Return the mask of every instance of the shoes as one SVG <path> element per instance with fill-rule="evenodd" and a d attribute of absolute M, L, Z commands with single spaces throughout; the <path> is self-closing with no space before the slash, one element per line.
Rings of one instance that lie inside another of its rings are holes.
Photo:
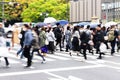
<path fill-rule="evenodd" d="M 44 59 L 41 63 L 41 64 L 45 64 L 46 62 Z"/>
<path fill-rule="evenodd" d="M 69 52 L 67 49 L 65 52 Z"/>
<path fill-rule="evenodd" d="M 102 59 L 102 57 L 98 57 L 97 59 Z"/>
<path fill-rule="evenodd" d="M 77 55 L 78 56 L 80 56 L 78 52 Z"/>
<path fill-rule="evenodd" d="M 6 68 L 10 68 L 10 65 L 6 65 Z"/>
<path fill-rule="evenodd" d="M 65 51 L 61 49 L 60 51 Z"/>
<path fill-rule="evenodd" d="M 71 52 L 70 51 L 69 55 L 72 56 Z"/>

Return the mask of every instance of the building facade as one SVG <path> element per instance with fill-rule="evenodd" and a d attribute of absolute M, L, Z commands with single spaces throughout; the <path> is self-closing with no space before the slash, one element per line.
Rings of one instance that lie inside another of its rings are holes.
<path fill-rule="evenodd" d="M 118 21 L 119 23 L 120 19 L 120 0 L 104 0 L 102 3 L 102 15 L 101 16 L 102 20 L 107 21 L 105 22 L 114 21 Z"/>
<path fill-rule="evenodd" d="M 78 22 L 87 21 L 91 21 L 92 19 L 92 17 L 96 17 L 101 20 L 104 21 L 114 21 L 118 20 L 119 22 L 120 18 L 120 0 L 70 0 L 70 22 Z"/>
<path fill-rule="evenodd" d="M 70 3 L 70 22 L 76 22 L 87 21 L 91 21 L 92 16 L 93 17 L 96 17 L 101 18 L 101 6 L 100 8 L 101 4 L 101 0 L 71 0 Z"/>

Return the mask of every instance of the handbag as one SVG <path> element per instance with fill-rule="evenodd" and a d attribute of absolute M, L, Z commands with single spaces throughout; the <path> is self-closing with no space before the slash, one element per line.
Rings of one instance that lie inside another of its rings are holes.
<path fill-rule="evenodd" d="M 107 46 L 103 43 L 101 43 L 100 46 L 100 52 L 104 53 L 107 52 Z"/>
<path fill-rule="evenodd" d="M 108 40 L 108 36 L 104 36 L 104 40 L 108 41 L 106 40 Z"/>
<path fill-rule="evenodd" d="M 45 41 L 45 45 L 48 45 L 49 43 L 47 39 Z"/>

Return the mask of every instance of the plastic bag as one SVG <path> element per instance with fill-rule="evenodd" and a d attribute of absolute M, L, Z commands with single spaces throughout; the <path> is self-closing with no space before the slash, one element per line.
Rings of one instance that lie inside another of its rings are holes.
<path fill-rule="evenodd" d="M 100 52 L 104 53 L 107 52 L 107 46 L 103 43 L 101 43 L 100 46 Z"/>

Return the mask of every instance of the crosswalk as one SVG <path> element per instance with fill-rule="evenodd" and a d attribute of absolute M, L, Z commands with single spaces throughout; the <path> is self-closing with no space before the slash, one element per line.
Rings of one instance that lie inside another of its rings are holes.
<path fill-rule="evenodd" d="M 69 53 L 65 52 L 55 52 L 55 54 L 47 54 L 47 56 L 45 56 L 46 61 L 49 62 L 62 60 L 61 61 L 75 60 L 80 61 L 84 61 L 84 59 L 82 55 L 78 56 L 77 57 L 76 53 L 72 53 L 73 55 L 74 56 L 70 56 Z M 20 59 L 20 58 L 16 56 L 16 52 L 18 51 L 15 50 L 11 50 L 10 53 L 9 58 L 9 62 L 12 64 L 18 64 L 22 62 L 26 62 L 26 58 Z M 98 56 L 98 54 L 91 55 L 93 54 L 88 53 L 87 58 L 88 56 L 88 61 L 85 62 L 92 63 L 96 63 L 97 61 L 97 59 L 96 59 Z M 42 58 L 40 56 L 36 55 L 34 55 L 33 62 L 41 62 L 42 60 Z M 111 58 L 115 56 L 113 56 L 111 56 L 108 52 L 107 55 L 103 56 L 106 58 Z M 120 57 L 120 54 L 119 53 L 114 55 L 118 57 Z M 3 61 L 4 63 L 4 59 L 0 58 L 0 61 Z"/>

